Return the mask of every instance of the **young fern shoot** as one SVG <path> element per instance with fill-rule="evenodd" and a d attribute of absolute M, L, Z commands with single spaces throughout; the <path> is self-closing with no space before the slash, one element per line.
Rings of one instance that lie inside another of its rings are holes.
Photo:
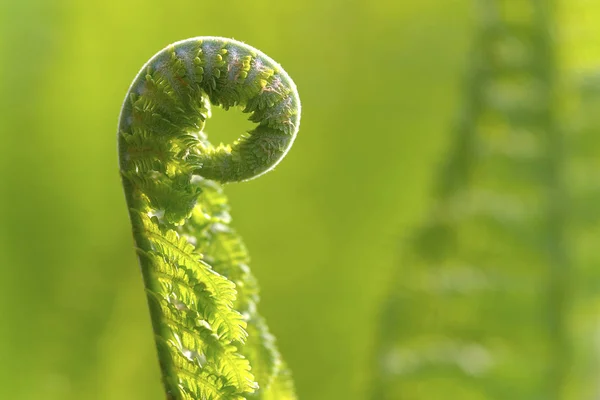
<path fill-rule="evenodd" d="M 258 288 L 248 266 L 248 255 L 242 240 L 230 226 L 229 208 L 220 183 L 250 180 L 274 168 L 289 150 L 298 132 L 300 119 L 300 102 L 295 84 L 279 64 L 258 50 L 235 40 L 216 37 L 197 37 L 172 44 L 159 52 L 144 65 L 129 88 L 120 116 L 118 134 L 120 169 L 150 311 L 163 381 L 168 399 L 238 400 L 245 399 L 295 399 L 292 381 L 263 319 L 257 312 Z M 212 146 L 203 131 L 211 105 L 225 108 L 240 107 L 257 126 L 230 145 Z"/>

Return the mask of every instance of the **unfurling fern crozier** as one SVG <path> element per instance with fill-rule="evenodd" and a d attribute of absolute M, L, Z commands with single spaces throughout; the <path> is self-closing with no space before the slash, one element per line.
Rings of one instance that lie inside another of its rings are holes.
<path fill-rule="evenodd" d="M 215 37 L 198 37 L 175 43 L 160 51 L 145 64 L 131 85 L 122 108 L 118 133 L 120 168 L 149 305 L 164 385 L 169 399 L 294 399 L 293 386 L 263 318 L 257 313 L 258 289 L 248 267 L 248 255 L 240 238 L 230 226 L 229 208 L 219 183 L 249 180 L 273 169 L 287 153 L 298 132 L 300 117 L 300 102 L 295 85 L 279 64 L 258 50 L 234 40 Z M 213 146 L 203 132 L 211 106 L 240 107 L 257 126 L 241 136 L 233 144 Z"/>

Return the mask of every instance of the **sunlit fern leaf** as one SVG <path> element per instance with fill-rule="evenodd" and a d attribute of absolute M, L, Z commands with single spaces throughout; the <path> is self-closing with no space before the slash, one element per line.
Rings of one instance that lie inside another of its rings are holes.
<path fill-rule="evenodd" d="M 236 41 L 214 37 L 199 37 L 174 44 L 155 55 L 142 69 L 132 84 L 123 106 L 119 127 L 119 149 L 121 172 L 147 295 L 165 389 L 169 399 L 224 400 L 262 399 L 280 379 L 281 357 L 263 320 L 257 312 L 258 286 L 248 267 L 249 259 L 244 243 L 231 227 L 227 201 L 218 182 L 230 182 L 251 179 L 274 168 L 291 146 L 299 127 L 300 104 L 295 85 L 279 65 L 256 49 Z M 225 108 L 240 105 L 257 126 L 230 145 L 213 146 L 202 131 L 209 116 L 211 104 Z M 278 399 L 293 398 L 293 385 L 287 376 L 284 381 L 287 392 Z"/>

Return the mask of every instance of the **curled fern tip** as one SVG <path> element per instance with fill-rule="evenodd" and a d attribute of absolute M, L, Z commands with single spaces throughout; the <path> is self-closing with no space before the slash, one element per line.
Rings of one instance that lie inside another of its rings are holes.
<path fill-rule="evenodd" d="M 293 143 L 300 124 L 300 101 L 294 83 L 281 66 L 260 51 L 238 41 L 216 37 L 197 37 L 172 44 L 155 55 L 143 66 L 130 87 L 121 110 L 118 134 L 120 169 L 148 301 L 165 391 L 169 400 L 227 400 L 260 399 L 295 400 L 292 381 L 264 320 L 257 311 L 258 287 L 248 267 L 249 260 L 243 241 L 230 226 L 229 207 L 219 183 L 249 180 L 272 170 L 283 158 Z M 233 144 L 213 146 L 203 131 L 212 106 L 241 108 L 257 126 L 240 136 Z"/>

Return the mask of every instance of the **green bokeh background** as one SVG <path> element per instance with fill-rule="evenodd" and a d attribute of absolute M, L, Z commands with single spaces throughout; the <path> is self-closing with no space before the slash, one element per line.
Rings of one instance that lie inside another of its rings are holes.
<path fill-rule="evenodd" d="M 366 399 L 380 308 L 393 269 L 397 269 L 402 239 L 422 220 L 432 200 L 429 195 L 436 170 L 450 142 L 449 129 L 460 103 L 460 81 L 473 29 L 471 0 L 369 1 L 333 0 L 273 1 L 110 0 L 102 2 L 71 0 L 0 0 L 0 399 L 138 399 L 163 399 L 149 318 L 117 168 L 116 128 L 121 102 L 132 79 L 147 58 L 171 42 L 199 35 L 229 36 L 248 43 L 277 59 L 295 80 L 303 102 L 302 127 L 295 145 L 276 171 L 249 183 L 227 185 L 235 226 L 244 237 L 252 257 L 252 268 L 262 286 L 261 308 L 294 374 L 300 399 Z M 246 125 L 239 114 L 217 112 L 206 128 L 212 141 L 230 141 L 236 134 L 218 136 L 220 132 L 240 132 Z M 595 60 L 592 50 L 580 47 L 562 55 L 566 68 L 586 66 Z M 581 25 L 571 5 L 561 16 L 565 24 Z"/>

